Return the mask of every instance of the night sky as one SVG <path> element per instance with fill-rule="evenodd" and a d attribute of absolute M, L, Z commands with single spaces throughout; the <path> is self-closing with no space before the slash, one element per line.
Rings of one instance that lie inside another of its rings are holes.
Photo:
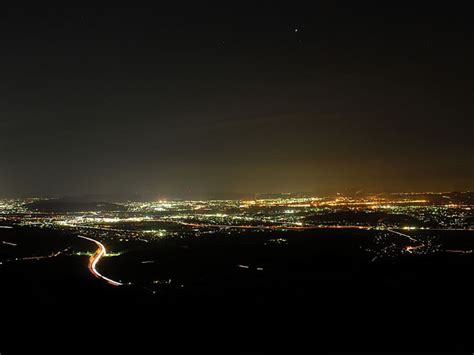
<path fill-rule="evenodd" d="M 275 1 L 209 3 L 195 0 L 192 6 L 184 2 L 153 8 L 51 8 L 3 9 L 0 13 L 0 195 L 61 195 L 120 192 L 156 194 L 230 192 L 287 192 L 306 191 L 321 194 L 354 189 L 378 191 L 436 191 L 474 189 L 474 28 L 471 11 L 445 3 L 445 7 L 359 6 L 328 6 L 288 1 L 279 6 Z"/>

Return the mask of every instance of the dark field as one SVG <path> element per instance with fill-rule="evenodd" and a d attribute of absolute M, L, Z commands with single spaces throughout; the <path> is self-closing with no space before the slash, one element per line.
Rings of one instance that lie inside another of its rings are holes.
<path fill-rule="evenodd" d="M 334 345 L 336 349 L 408 349 L 462 350 L 471 349 L 474 343 L 469 324 L 474 296 L 472 289 L 473 254 L 447 253 L 443 250 L 472 248 L 474 235 L 469 231 L 430 232 L 443 247 L 439 252 L 426 255 L 403 255 L 372 260 L 371 250 L 377 232 L 360 230 L 270 231 L 204 235 L 200 237 L 170 238 L 148 243 L 130 244 L 123 255 L 102 259 L 98 267 L 101 273 L 116 280 L 133 282 L 132 286 L 113 287 L 91 275 L 87 269 L 88 257 L 71 254 L 78 251 L 95 251 L 95 245 L 63 232 L 30 228 L 0 229 L 0 240 L 15 243 L 17 247 L 1 244 L 0 251 L 2 261 L 18 257 L 49 255 L 58 251 L 64 253 L 51 258 L 5 262 L 0 267 L 2 286 L 1 304 L 5 306 L 3 321 L 18 325 L 40 335 L 47 329 L 29 328 L 37 318 L 51 314 L 64 321 L 63 316 L 72 315 L 73 328 L 94 328 L 125 331 L 132 340 L 140 332 L 170 331 L 171 324 L 178 322 L 180 331 L 169 336 L 188 336 L 203 332 L 225 332 L 224 338 L 241 331 L 261 339 L 276 334 L 284 334 L 282 340 L 293 342 L 300 337 L 303 343 L 317 338 L 318 345 Z M 392 240 L 402 246 L 407 242 L 395 235 Z M 204 328 L 204 321 L 218 319 L 208 328 Z M 197 328 L 187 329 L 194 322 L 201 323 Z M 116 242 L 110 242 L 112 249 L 120 249 Z"/>

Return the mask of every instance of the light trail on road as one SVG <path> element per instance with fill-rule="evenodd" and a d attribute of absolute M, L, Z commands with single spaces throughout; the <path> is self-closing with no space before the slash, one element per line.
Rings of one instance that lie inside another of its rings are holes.
<path fill-rule="evenodd" d="M 66 252 L 69 248 L 67 248 L 61 251 L 55 252 L 54 252 L 48 255 L 38 256 L 37 256 L 17 257 L 13 259 L 9 259 L 2 262 L 0 262 L 0 264 L 13 262 L 28 261 L 34 260 L 35 261 L 51 258 L 57 257 L 62 254 Z"/>
<path fill-rule="evenodd" d="M 89 261 L 89 265 L 88 267 L 90 272 L 96 277 L 102 279 L 106 281 L 110 284 L 116 286 L 120 286 L 124 284 L 106 277 L 97 271 L 97 265 L 101 258 L 106 255 L 106 250 L 103 244 L 96 240 L 84 236 L 78 235 L 78 237 L 95 243 L 98 247 L 98 248 L 95 254 L 90 257 Z"/>
<path fill-rule="evenodd" d="M 158 221 L 174 223 L 177 224 L 195 228 L 210 228 L 233 229 L 266 230 L 305 230 L 328 229 L 372 229 L 372 226 L 346 225 L 333 225 L 315 226 L 311 225 L 305 226 L 283 225 L 230 225 L 216 224 L 194 223 L 180 221 L 166 220 L 158 220 Z"/>
<path fill-rule="evenodd" d="M 410 236 L 410 235 L 399 232 L 392 229 L 387 229 L 388 231 L 399 235 L 409 239 L 413 242 L 418 242 L 418 240 Z"/>

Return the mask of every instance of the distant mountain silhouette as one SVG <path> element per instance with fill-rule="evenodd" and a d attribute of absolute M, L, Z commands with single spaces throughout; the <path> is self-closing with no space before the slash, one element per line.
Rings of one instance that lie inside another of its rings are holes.
<path fill-rule="evenodd" d="M 63 199 L 56 199 L 36 201 L 32 203 L 26 204 L 24 207 L 28 208 L 30 211 L 51 212 L 63 213 L 66 212 L 75 212 L 98 211 L 120 211 L 125 209 L 125 207 L 121 205 L 105 202 L 100 202 L 82 201 L 69 198 L 65 198 Z"/>

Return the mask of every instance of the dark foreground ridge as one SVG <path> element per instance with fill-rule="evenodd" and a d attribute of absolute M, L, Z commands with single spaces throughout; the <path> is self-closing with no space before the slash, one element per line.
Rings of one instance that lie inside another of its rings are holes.
<path fill-rule="evenodd" d="M 237 343 L 229 346 L 231 350 L 255 341 L 268 350 L 285 346 L 295 349 L 310 344 L 314 349 L 327 348 L 341 350 L 367 349 L 412 350 L 468 350 L 474 346 L 469 326 L 464 322 L 472 316 L 472 276 L 473 256 L 449 254 L 388 259 L 375 263 L 367 263 L 362 252 L 356 253 L 359 236 L 341 235 L 338 244 L 344 246 L 341 250 L 330 252 L 332 242 L 339 232 L 328 231 L 329 237 L 317 233 L 310 239 L 296 234 L 290 248 L 275 249 L 280 254 L 257 255 L 262 249 L 258 242 L 261 236 L 246 236 L 246 244 L 236 244 L 232 241 L 204 239 L 197 244 L 188 239 L 184 254 L 176 252 L 183 245 L 163 244 L 161 272 L 180 274 L 195 269 L 199 260 L 201 264 L 193 282 L 188 282 L 183 289 L 163 285 L 155 295 L 138 286 L 114 287 L 92 276 L 87 269 L 88 257 L 64 254 L 56 257 L 20 262 L 8 262 L 1 265 L 2 295 L 4 334 L 11 340 L 23 337 L 45 340 L 53 336 L 78 336 L 81 342 L 91 341 L 90 336 L 112 332 L 111 339 L 122 333 L 120 341 L 152 345 L 157 333 L 161 334 L 163 344 L 193 338 L 208 339 L 213 344 L 200 344 L 205 350 L 223 341 Z M 64 233 L 31 228 L 1 229 L 1 239 L 11 242 L 21 240 L 16 253 L 29 255 L 35 250 L 37 254 L 47 255 L 50 251 L 85 248 L 94 251 L 93 244 Z M 247 252 L 247 259 L 273 265 L 268 271 L 238 268 L 237 272 L 227 270 L 226 261 Z M 110 260 L 102 266 L 102 270 L 112 272 L 115 260 Z M 8 248 L 2 247 L 2 258 L 7 258 Z M 183 345 L 199 348 L 199 344 L 191 342 Z M 134 259 L 133 253 L 126 258 Z"/>

